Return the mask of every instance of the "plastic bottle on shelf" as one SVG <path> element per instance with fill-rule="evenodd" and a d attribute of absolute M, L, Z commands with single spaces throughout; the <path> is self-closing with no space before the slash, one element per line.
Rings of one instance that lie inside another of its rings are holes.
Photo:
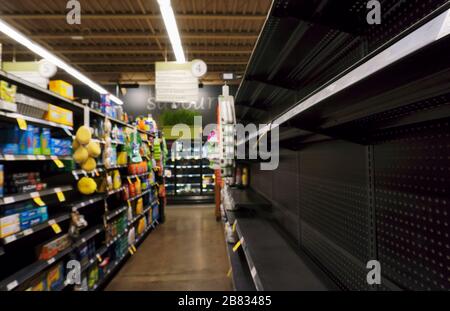
<path fill-rule="evenodd" d="M 248 168 L 246 167 L 244 167 L 242 171 L 242 185 L 243 187 L 247 187 L 248 185 L 249 176 L 248 175 Z"/>

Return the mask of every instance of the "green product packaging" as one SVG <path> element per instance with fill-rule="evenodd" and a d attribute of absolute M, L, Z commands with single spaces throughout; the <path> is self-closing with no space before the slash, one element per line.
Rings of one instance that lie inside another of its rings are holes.
<path fill-rule="evenodd" d="M 38 127 L 33 127 L 31 128 L 32 134 L 31 134 L 33 153 L 35 155 L 41 155 L 41 145 L 40 132 L 40 128 Z"/>
<path fill-rule="evenodd" d="M 41 144 L 41 154 L 43 155 L 47 155 L 47 156 L 51 155 L 50 143 L 51 139 L 51 133 L 50 129 L 46 128 L 43 128 L 41 132 L 40 138 Z"/>

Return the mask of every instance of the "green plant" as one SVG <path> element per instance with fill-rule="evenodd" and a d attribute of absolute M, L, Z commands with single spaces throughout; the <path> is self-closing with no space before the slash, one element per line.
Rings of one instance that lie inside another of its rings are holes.
<path fill-rule="evenodd" d="M 198 112 L 190 110 L 182 109 L 179 110 L 166 110 L 161 113 L 159 120 L 160 118 L 160 123 L 164 126 L 173 126 L 179 124 L 185 124 L 189 126 L 193 126 L 194 124 L 194 118 L 201 115 Z"/>

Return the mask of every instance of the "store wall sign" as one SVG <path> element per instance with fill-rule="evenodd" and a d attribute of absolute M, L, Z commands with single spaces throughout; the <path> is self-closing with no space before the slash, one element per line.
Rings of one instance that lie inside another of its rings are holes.
<path fill-rule="evenodd" d="M 199 95 L 199 85 L 198 78 L 194 75 L 191 62 L 184 63 L 170 62 L 155 62 L 155 76 L 156 102 L 187 103 L 197 102 Z"/>

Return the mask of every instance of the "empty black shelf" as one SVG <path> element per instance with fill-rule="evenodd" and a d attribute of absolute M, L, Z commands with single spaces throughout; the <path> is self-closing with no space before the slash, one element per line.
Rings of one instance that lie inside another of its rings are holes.
<path fill-rule="evenodd" d="M 227 246 L 227 251 L 232 271 L 231 270 L 232 275 L 233 287 L 235 291 L 255 291 L 256 289 L 255 285 L 254 285 L 250 271 L 246 261 L 245 254 L 241 251 L 233 252 L 233 245 L 226 242 Z"/>
<path fill-rule="evenodd" d="M 317 270 L 304 258 L 297 252 L 292 247 L 272 225 L 269 220 L 258 218 L 256 214 L 254 217 L 238 217 L 239 213 L 227 211 L 227 217 L 230 221 L 234 218 L 237 222 L 236 227 L 249 268 L 252 277 L 257 290 L 272 291 L 322 291 L 333 289 L 329 280 L 326 280 L 322 274 Z"/>
<path fill-rule="evenodd" d="M 240 189 L 231 189 L 231 194 L 235 204 L 235 209 L 244 208 L 253 208 L 257 207 L 266 208 L 271 208 L 271 203 L 262 196 L 254 191 L 249 189 L 244 190 Z"/>

